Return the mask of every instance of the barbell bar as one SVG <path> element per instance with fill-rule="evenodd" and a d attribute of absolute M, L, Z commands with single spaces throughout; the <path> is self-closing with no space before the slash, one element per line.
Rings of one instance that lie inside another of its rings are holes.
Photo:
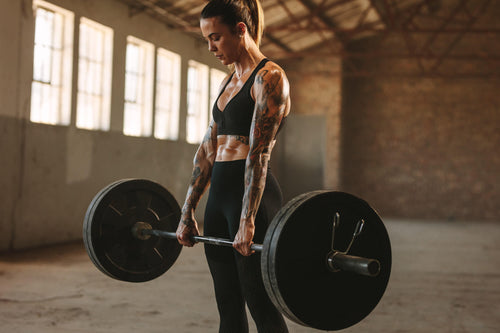
<path fill-rule="evenodd" d="M 376 276 L 380 271 L 380 263 L 378 260 L 349 255 L 332 249 L 328 254 L 326 258 L 326 263 L 331 272 L 337 272 L 342 270 L 364 275 L 369 276 Z M 144 222 L 139 221 L 133 226 L 131 231 L 134 237 L 145 240 L 152 236 L 167 238 L 176 240 L 177 236 L 175 232 L 172 232 L 152 229 L 150 225 Z M 232 247 L 234 243 L 230 240 L 216 237 L 204 236 L 191 236 L 192 240 L 197 243 L 202 243 L 220 246 Z M 251 249 L 257 252 L 262 252 L 263 248 L 263 244 L 251 244 Z"/>
<path fill-rule="evenodd" d="M 288 318 L 302 325 L 324 330 L 339 330 L 356 324 L 368 315 L 377 305 L 384 293 L 389 280 L 391 268 L 391 249 L 388 234 L 379 216 L 365 201 L 347 193 L 332 191 L 313 191 L 297 196 L 282 207 L 269 225 L 262 244 L 253 244 L 253 249 L 260 254 L 262 278 L 269 297 L 276 307 Z M 160 184 L 145 179 L 124 179 L 108 185 L 93 198 L 86 212 L 83 228 L 83 239 L 88 255 L 97 268 L 109 276 L 122 281 L 139 282 L 149 281 L 162 275 L 174 264 L 182 249 L 176 238 L 175 232 L 180 219 L 180 208 L 174 197 Z M 206 236 L 195 236 L 193 241 L 224 246 L 233 246 L 230 240 Z"/>

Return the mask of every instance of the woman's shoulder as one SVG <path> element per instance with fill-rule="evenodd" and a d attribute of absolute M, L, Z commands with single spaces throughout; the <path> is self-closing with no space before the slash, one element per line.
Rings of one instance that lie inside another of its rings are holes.
<path fill-rule="evenodd" d="M 256 74 L 259 79 L 265 81 L 270 79 L 272 80 L 279 79 L 283 79 L 287 81 L 288 81 L 286 74 L 283 68 L 279 65 L 273 61 L 268 59 L 268 60 L 265 64 Z"/>
<path fill-rule="evenodd" d="M 258 72 L 252 89 L 253 96 L 268 98 L 272 97 L 273 100 L 279 104 L 289 104 L 290 85 L 285 72 L 279 65 L 272 61 L 268 61 Z"/>

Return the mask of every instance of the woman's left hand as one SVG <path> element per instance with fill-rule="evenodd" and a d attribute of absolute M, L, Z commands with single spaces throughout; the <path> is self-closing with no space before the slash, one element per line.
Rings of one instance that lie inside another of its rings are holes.
<path fill-rule="evenodd" d="M 240 253 L 244 256 L 249 256 L 256 252 L 250 248 L 253 243 L 253 238 L 255 230 L 254 222 L 246 222 L 242 221 L 238 231 L 233 242 L 233 247 Z"/>

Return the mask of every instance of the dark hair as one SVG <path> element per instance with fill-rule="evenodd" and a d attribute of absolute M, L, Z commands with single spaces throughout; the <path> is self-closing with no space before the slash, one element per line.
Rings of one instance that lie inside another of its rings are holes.
<path fill-rule="evenodd" d="M 203 19 L 215 17 L 220 17 L 223 23 L 233 28 L 235 27 L 237 23 L 242 22 L 246 24 L 250 34 L 257 45 L 260 45 L 264 27 L 264 17 L 262 7 L 259 0 L 211 0 L 202 10 L 200 18 Z"/>

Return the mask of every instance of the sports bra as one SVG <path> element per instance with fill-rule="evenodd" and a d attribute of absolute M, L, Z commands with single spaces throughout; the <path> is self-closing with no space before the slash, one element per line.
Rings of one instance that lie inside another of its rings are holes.
<path fill-rule="evenodd" d="M 220 110 L 217 105 L 218 100 L 231 80 L 235 72 L 233 72 L 221 91 L 214 104 L 212 112 L 213 118 L 217 126 L 217 135 L 230 135 L 249 136 L 254 111 L 255 103 L 251 95 L 251 88 L 254 82 L 256 75 L 260 69 L 264 67 L 269 60 L 264 58 L 253 71 L 240 90 L 226 105 L 223 111 Z M 278 131 L 278 133 L 284 123 L 285 119 L 283 117 Z"/>

